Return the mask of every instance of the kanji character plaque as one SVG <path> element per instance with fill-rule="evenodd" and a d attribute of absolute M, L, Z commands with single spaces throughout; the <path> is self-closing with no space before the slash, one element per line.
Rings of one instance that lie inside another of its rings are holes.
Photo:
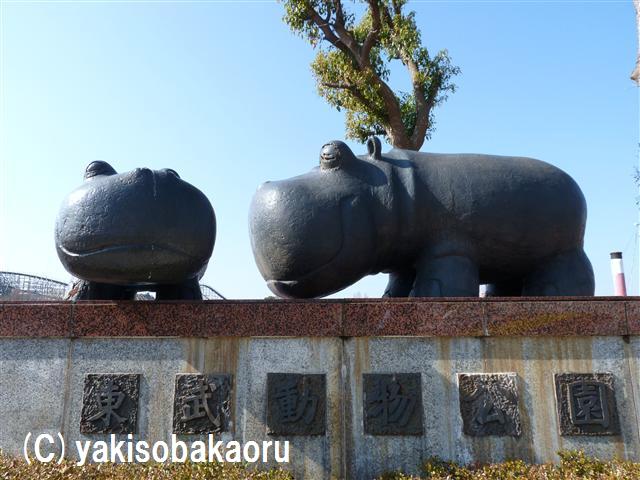
<path fill-rule="evenodd" d="M 136 433 L 140 374 L 86 374 L 84 382 L 83 403 L 80 424 L 80 432 L 84 434 L 121 434 Z"/>
<path fill-rule="evenodd" d="M 177 434 L 201 434 L 228 432 L 231 420 L 231 391 L 232 379 L 230 374 L 176 374 L 175 387 L 173 422 L 173 432 Z"/>
<path fill-rule="evenodd" d="M 423 417 L 421 373 L 398 373 L 396 374 L 363 374 L 364 428 L 365 434 L 376 435 L 423 435 Z"/>
<path fill-rule="evenodd" d="M 319 374 L 267 373 L 267 431 L 269 435 L 324 435 L 326 431 L 326 375 Z"/>
<path fill-rule="evenodd" d="M 518 437 L 522 434 L 522 430 L 518 404 L 517 375 L 513 373 L 489 374 L 465 374 L 458 374 L 460 402 L 460 410 L 463 421 L 463 434 L 471 436 L 509 436 Z"/>
<path fill-rule="evenodd" d="M 620 435 L 620 427 L 615 397 L 614 384 L 614 376 L 610 373 L 564 373 L 555 375 L 556 400 L 559 425 L 561 435 Z"/>

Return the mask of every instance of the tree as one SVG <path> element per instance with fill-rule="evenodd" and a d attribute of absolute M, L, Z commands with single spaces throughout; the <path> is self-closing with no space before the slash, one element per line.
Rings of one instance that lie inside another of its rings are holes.
<path fill-rule="evenodd" d="M 630 78 L 634 81 L 640 86 L 640 0 L 635 0 L 633 1 L 635 9 L 637 29 L 638 41 L 638 50 L 635 69 L 632 73 Z"/>
<path fill-rule="evenodd" d="M 345 110 L 347 137 L 364 142 L 370 135 L 383 135 L 394 147 L 415 150 L 419 150 L 434 128 L 434 107 L 444 101 L 456 89 L 451 79 L 459 73 L 459 68 L 452 65 L 446 49 L 432 57 L 421 43 L 421 36 L 415 21 L 415 12 L 403 13 L 404 0 L 360 0 L 367 8 L 358 23 L 354 14 L 346 11 L 341 0 L 283 0 L 285 11 L 284 20 L 294 32 L 309 41 L 314 48 L 319 47 L 318 53 L 311 66 L 316 80 L 319 94 L 338 110 Z M 392 60 L 400 60 L 408 71 L 411 83 L 411 91 L 395 93 L 389 85 L 389 66 Z"/>

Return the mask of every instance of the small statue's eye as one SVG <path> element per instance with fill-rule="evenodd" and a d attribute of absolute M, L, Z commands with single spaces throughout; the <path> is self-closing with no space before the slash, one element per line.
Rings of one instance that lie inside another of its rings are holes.
<path fill-rule="evenodd" d="M 93 161 L 86 167 L 84 175 L 84 179 L 87 180 L 97 176 L 109 175 L 113 175 L 117 173 L 113 167 L 108 163 L 104 161 Z"/>
<path fill-rule="evenodd" d="M 341 161 L 341 152 L 339 146 L 332 142 L 327 144 L 322 147 L 320 155 L 320 167 L 323 169 L 330 169 L 335 168 L 339 166 Z"/>
<path fill-rule="evenodd" d="M 180 178 L 179 174 L 174 170 L 170 168 L 165 168 L 164 170 L 168 173 L 175 175 L 178 178 Z"/>

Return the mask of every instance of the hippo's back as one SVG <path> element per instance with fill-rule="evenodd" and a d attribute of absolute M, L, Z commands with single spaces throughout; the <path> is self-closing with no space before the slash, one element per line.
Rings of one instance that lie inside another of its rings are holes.
<path fill-rule="evenodd" d="M 530 158 L 471 154 L 441 154 L 415 153 L 409 157 L 416 169 L 418 179 L 426 188 L 418 198 L 429 205 L 428 212 L 435 203 L 437 214 L 427 213 L 428 221 L 441 218 L 443 234 L 460 234 L 473 242 L 480 262 L 497 266 L 509 262 L 509 269 L 520 262 L 528 263 L 533 259 L 541 259 L 561 251 L 568 251 L 582 246 L 586 220 L 586 203 L 580 188 L 568 174 L 550 164 Z"/>

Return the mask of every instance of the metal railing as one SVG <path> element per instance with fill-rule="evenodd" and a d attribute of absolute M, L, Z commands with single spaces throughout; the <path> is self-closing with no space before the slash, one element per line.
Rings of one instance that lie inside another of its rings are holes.
<path fill-rule="evenodd" d="M 58 281 L 43 277 L 13 272 L 0 271 L 0 300 L 7 301 L 65 300 L 65 295 L 68 289 L 68 284 Z M 226 299 L 218 291 L 208 285 L 200 284 L 202 295 L 204 300 L 209 300 Z M 153 300 L 154 296 L 142 293 L 136 297 L 140 300 Z"/>
<path fill-rule="evenodd" d="M 8 272 L 2 271 L 0 274 L 0 299 L 5 300 L 25 301 L 42 300 L 59 300 L 63 299 L 67 286 L 65 283 L 43 277 L 13 272 Z"/>

